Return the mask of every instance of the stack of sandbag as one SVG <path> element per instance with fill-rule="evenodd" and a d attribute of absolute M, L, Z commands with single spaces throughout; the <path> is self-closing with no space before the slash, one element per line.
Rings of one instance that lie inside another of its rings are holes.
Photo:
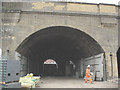
<path fill-rule="evenodd" d="M 35 88 L 35 86 L 39 83 L 40 79 L 40 76 L 33 76 L 33 74 L 32 73 L 28 74 L 26 76 L 22 77 L 21 76 L 19 82 L 21 83 L 21 87 L 24 88 Z"/>

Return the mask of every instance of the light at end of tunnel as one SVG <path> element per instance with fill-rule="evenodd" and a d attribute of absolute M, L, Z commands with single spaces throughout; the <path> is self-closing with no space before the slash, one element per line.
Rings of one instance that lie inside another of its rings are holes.
<path fill-rule="evenodd" d="M 48 59 L 43 63 L 46 64 L 58 64 L 52 59 Z"/>

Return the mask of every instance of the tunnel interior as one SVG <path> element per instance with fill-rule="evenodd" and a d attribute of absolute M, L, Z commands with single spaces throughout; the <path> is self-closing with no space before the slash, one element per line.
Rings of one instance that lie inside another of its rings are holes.
<path fill-rule="evenodd" d="M 45 76 L 56 76 L 58 72 L 56 71 L 58 71 L 57 68 L 56 64 L 46 64 L 44 65 L 43 74 Z"/>
<path fill-rule="evenodd" d="M 80 30 L 74 28 L 63 26 L 51 26 L 53 27 L 49 27 L 39 30 L 28 37 L 20 44 L 16 50 L 19 54 L 27 58 L 28 60 L 28 68 L 30 68 L 26 71 L 27 73 L 31 72 L 35 74 L 36 75 L 40 75 L 44 73 L 43 66 L 44 61 L 50 58 L 51 59 L 55 60 L 58 65 L 58 69 L 57 74 L 52 74 L 55 75 L 63 76 L 68 75 L 74 75 L 77 67 L 77 61 L 81 60 L 81 58 L 84 58 L 99 54 L 103 52 L 104 52 L 100 45 L 99 45 L 97 41 L 87 34 L 83 32 Z M 52 69 L 49 69 L 55 67 L 53 66 L 48 65 L 46 70 L 49 70 L 45 72 L 50 74 L 50 70 L 52 73 Z M 71 60 L 74 64 L 71 65 L 70 62 Z M 75 67 L 76 65 L 76 69 Z"/>
<path fill-rule="evenodd" d="M 117 52 L 117 57 L 118 69 L 118 76 L 120 79 L 120 46 Z"/>
<path fill-rule="evenodd" d="M 55 60 L 49 59 L 45 61 L 44 60 L 43 69 L 43 75 L 46 76 L 56 76 L 58 73 L 58 65 Z"/>

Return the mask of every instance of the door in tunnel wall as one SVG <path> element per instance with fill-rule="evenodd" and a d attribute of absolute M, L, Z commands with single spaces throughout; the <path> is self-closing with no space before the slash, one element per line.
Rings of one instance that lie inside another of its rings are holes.
<path fill-rule="evenodd" d="M 65 75 L 68 76 L 74 76 L 75 68 L 73 67 L 75 67 L 72 61 L 68 61 L 66 64 L 65 69 Z"/>
<path fill-rule="evenodd" d="M 103 80 L 103 62 L 104 58 L 103 54 L 105 53 L 100 53 L 102 54 L 95 55 L 88 58 L 83 59 L 84 67 L 83 73 L 85 73 L 82 75 L 85 75 L 86 69 L 88 64 L 89 65 L 91 66 L 91 72 L 93 72 L 93 79 L 96 80 Z"/>

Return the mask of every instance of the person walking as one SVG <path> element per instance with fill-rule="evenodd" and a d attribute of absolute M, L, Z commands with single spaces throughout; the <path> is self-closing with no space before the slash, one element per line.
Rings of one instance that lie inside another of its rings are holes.
<path fill-rule="evenodd" d="M 90 82 L 93 83 L 91 76 L 90 67 L 90 65 L 88 65 L 86 71 L 86 76 L 85 83 L 87 83 L 89 77 Z"/>

